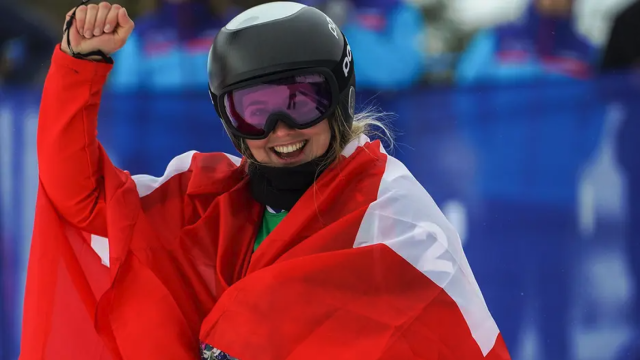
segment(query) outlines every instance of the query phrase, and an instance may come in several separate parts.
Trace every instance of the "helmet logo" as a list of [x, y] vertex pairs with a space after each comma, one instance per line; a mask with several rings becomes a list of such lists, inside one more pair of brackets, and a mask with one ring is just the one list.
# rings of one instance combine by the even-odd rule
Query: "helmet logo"
[[339, 39], [337, 26], [336, 25], [327, 15], [326, 18], [328, 22], [328, 26], [330, 30], [334, 35], [337, 38], [335, 39]]
[[349, 72], [352, 59], [352, 52], [350, 47], [347, 43], [347, 47], [346, 51], [347, 53], [343, 61], [343, 70], [345, 77], [347, 77]]
[[[349, 72], [352, 60], [352, 54], [351, 49], [348, 43], [347, 42], [346, 56], [343, 61], [343, 62], [342, 66], [345, 77], [347, 77]], [[328, 22], [328, 26], [330, 30], [336, 38], [337, 39], [339, 39], [338, 33], [338, 29], [335, 23], [327, 16], [326, 17], [326, 18]]]

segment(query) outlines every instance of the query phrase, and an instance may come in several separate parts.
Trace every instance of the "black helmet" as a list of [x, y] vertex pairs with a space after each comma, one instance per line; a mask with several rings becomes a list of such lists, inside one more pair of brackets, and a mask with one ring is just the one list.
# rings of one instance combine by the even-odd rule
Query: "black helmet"
[[[238, 131], [236, 122], [232, 119], [234, 110], [229, 110], [229, 99], [224, 97], [233, 91], [284, 78], [312, 72], [321, 74], [326, 79], [332, 94], [331, 104], [326, 107], [323, 118], [331, 117], [336, 109], [340, 109], [342, 118], [350, 129], [353, 120], [355, 96], [355, 83], [354, 62], [350, 47], [345, 37], [332, 20], [318, 9], [293, 2], [272, 2], [248, 9], [229, 22], [217, 35], [210, 51], [208, 63], [209, 88], [212, 101], [227, 130], [238, 148], [238, 137], [252, 138]], [[305, 125], [282, 118], [278, 118], [303, 129]]]

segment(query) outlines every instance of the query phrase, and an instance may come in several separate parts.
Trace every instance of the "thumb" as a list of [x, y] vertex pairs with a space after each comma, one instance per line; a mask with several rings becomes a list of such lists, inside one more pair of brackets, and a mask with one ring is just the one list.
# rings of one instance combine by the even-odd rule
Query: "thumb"
[[120, 8], [118, 15], [118, 24], [117, 35], [123, 39], [127, 39], [132, 32], [134, 28], [134, 22], [129, 16], [125, 8]]
[[63, 30], [62, 28], [63, 34], [67, 29], [68, 24], [69, 26], [69, 30], [71, 33], [71, 30], [75, 30], [76, 26], [76, 20], [74, 15], [74, 17], [71, 24], [69, 24], [69, 22], [71, 19], [75, 11], [75, 9], [73, 9], [67, 13], [66, 16], [65, 21], [63, 25]]
[[73, 9], [66, 15], [66, 19], [63, 25], [63, 47], [67, 47], [67, 36], [69, 36], [69, 39], [72, 44], [77, 44], [82, 41], [82, 35], [78, 32], [76, 24], [76, 19], [74, 18], [68, 29], [68, 34], [66, 33], [68, 24], [75, 9]]
[[[65, 23], [63, 25], [63, 33], [66, 29], [66, 27], [69, 20], [70, 20], [73, 13], [75, 9], [73, 9], [67, 13], [66, 16]], [[75, 23], [75, 18], [74, 21]]]

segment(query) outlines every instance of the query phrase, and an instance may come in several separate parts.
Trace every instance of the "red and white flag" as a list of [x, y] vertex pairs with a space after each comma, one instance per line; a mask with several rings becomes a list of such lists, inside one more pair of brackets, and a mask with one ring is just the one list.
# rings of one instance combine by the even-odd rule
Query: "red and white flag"
[[463, 252], [458, 235], [423, 188], [399, 161], [385, 154], [379, 142], [370, 142], [364, 135], [347, 146], [339, 163], [327, 169], [254, 253], [253, 245], [264, 208], [250, 197], [243, 161], [227, 154], [186, 153], [172, 160], [163, 177], [133, 176], [114, 167], [94, 136], [100, 93], [110, 66], [72, 59], [56, 51], [44, 91], [39, 132], [40, 188], [27, 282], [21, 359], [194, 359], [199, 357], [201, 341], [237, 359], [389, 359], [509, 359], [508, 351], [489, 312]]

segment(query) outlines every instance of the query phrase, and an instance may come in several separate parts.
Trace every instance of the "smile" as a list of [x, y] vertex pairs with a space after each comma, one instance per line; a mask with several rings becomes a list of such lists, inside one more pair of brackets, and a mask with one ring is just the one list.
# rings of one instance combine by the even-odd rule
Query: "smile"
[[297, 143], [288, 145], [280, 146], [275, 146], [274, 145], [273, 150], [279, 154], [287, 154], [292, 153], [301, 149], [306, 145], [307, 141], [305, 140]]

